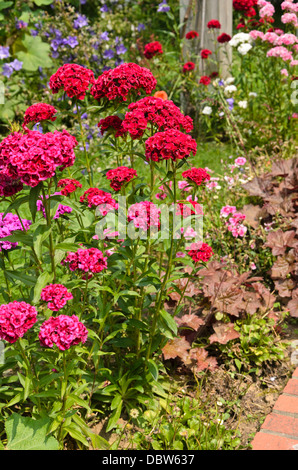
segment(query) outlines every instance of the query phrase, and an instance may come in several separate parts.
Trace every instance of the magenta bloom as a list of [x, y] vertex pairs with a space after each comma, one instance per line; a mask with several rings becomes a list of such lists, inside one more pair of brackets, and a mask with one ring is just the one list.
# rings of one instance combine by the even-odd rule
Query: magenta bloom
[[61, 284], [50, 284], [42, 289], [41, 294], [41, 300], [48, 302], [47, 306], [50, 310], [54, 311], [58, 311], [66, 305], [67, 301], [73, 299], [73, 295], [68, 291], [66, 287]]
[[137, 173], [134, 169], [123, 166], [113, 169], [109, 170], [106, 175], [107, 179], [111, 180], [110, 185], [116, 192], [120, 191], [122, 186], [123, 185], [131, 180], [135, 177], [137, 177]]
[[19, 302], [15, 301], [8, 304], [4, 304], [0, 306], [0, 338], [5, 340], [12, 344], [16, 342], [20, 338], [36, 323], [37, 312], [36, 308], [24, 302]]
[[63, 66], [59, 67], [56, 73], [50, 77], [50, 81], [49, 84], [51, 89], [54, 94], [58, 93], [60, 89], [64, 90], [69, 98], [75, 97], [78, 99], [83, 100], [85, 96], [90, 84], [94, 84], [95, 81], [93, 71], [77, 64], [64, 64]]
[[134, 226], [143, 230], [146, 231], [151, 227], [159, 228], [160, 224], [160, 208], [153, 203], [149, 201], [141, 201], [140, 203], [136, 203], [130, 206], [128, 210], [128, 220], [129, 222], [133, 221]]
[[192, 182], [196, 185], [199, 186], [206, 182], [210, 180], [210, 176], [206, 171], [205, 169], [199, 168], [192, 168], [182, 173], [182, 177], [186, 179], [190, 182]]
[[189, 157], [191, 153], [195, 156], [197, 149], [197, 145], [195, 140], [191, 136], [174, 129], [170, 129], [163, 132], [158, 132], [146, 140], [146, 153], [145, 153], [147, 161], [152, 160], [157, 162], [159, 161], [172, 159], [174, 161]]
[[[22, 224], [17, 215], [11, 213], [7, 213], [3, 218], [4, 213], [0, 213], [0, 238], [4, 238], [12, 235], [14, 231], [19, 230], [25, 230], [27, 231], [32, 223], [30, 220], [22, 219]], [[5, 241], [0, 241], [0, 252], [3, 250], [8, 250], [17, 246], [19, 242], [12, 242], [3, 240]]]
[[107, 259], [99, 249], [95, 248], [88, 248], [81, 248], [76, 252], [68, 252], [66, 258], [60, 263], [69, 266], [70, 271], [77, 271], [87, 273], [98, 273], [107, 268]]
[[80, 202], [87, 204], [89, 208], [96, 208], [101, 214], [103, 216], [107, 215], [108, 212], [118, 209], [118, 203], [113, 199], [111, 194], [97, 188], [90, 188], [86, 190], [80, 198]]
[[24, 120], [23, 127], [27, 125], [28, 123], [32, 122], [37, 123], [41, 121], [48, 120], [55, 121], [56, 117], [54, 116], [57, 111], [54, 107], [48, 104], [44, 103], [38, 103], [31, 105], [26, 111], [24, 116]]
[[80, 343], [85, 343], [88, 336], [88, 331], [82, 322], [79, 321], [78, 317], [74, 315], [70, 316], [65, 315], [61, 315], [57, 317], [51, 317], [40, 326], [39, 339], [42, 346], [52, 348], [54, 344], [62, 351], [68, 350], [72, 346], [74, 346]]

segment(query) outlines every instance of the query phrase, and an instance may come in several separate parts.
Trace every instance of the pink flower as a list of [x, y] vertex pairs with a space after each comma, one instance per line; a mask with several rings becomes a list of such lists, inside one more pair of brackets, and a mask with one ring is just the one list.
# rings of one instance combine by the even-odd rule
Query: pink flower
[[298, 26], [298, 22], [297, 17], [295, 13], [285, 13], [281, 18], [282, 23], [287, 24], [291, 23], [292, 24], [297, 28]]
[[68, 252], [66, 258], [60, 263], [69, 266], [70, 271], [77, 271], [85, 273], [98, 273], [102, 271], [107, 268], [107, 259], [99, 249], [95, 248], [90, 248], [88, 249], [84, 247], [77, 250], [77, 252]]
[[48, 302], [47, 306], [50, 310], [54, 311], [58, 311], [66, 305], [67, 301], [73, 299], [73, 295], [69, 292], [66, 287], [61, 284], [50, 284], [42, 289], [41, 294], [41, 300]]
[[160, 209], [153, 203], [149, 201], [141, 201], [130, 206], [128, 210], [128, 221], [130, 222], [132, 221], [135, 227], [147, 231], [151, 227], [156, 228], [160, 228], [160, 219], [159, 221], [160, 213]]
[[241, 166], [245, 165], [246, 161], [246, 158], [242, 157], [238, 157], [235, 161], [235, 163], [237, 166]]
[[228, 205], [226, 206], [225, 206], [221, 209], [220, 214], [223, 217], [228, 217], [229, 214], [234, 214], [237, 210], [235, 206], [232, 206]]
[[42, 346], [51, 348], [55, 345], [62, 351], [68, 350], [72, 346], [74, 346], [80, 343], [85, 343], [88, 336], [88, 331], [82, 322], [79, 321], [78, 317], [74, 315], [70, 316], [65, 315], [61, 315], [57, 317], [51, 317], [40, 326], [39, 339]]
[[[7, 213], [3, 218], [4, 213], [0, 213], [0, 238], [4, 238], [12, 235], [14, 231], [19, 230], [23, 230], [27, 231], [32, 223], [30, 220], [22, 219], [22, 223], [19, 219], [17, 215], [11, 213]], [[19, 242], [13, 242], [2, 240], [4, 241], [0, 241], [0, 252], [3, 250], [8, 250], [17, 246]]]
[[289, 76], [289, 74], [287, 70], [288, 69], [282, 69], [281, 72], [281, 74], [287, 77]]
[[282, 60], [287, 61], [291, 60], [293, 59], [292, 52], [287, 49], [283, 46], [276, 46], [268, 51], [267, 53], [267, 57], [280, 57]]
[[36, 323], [37, 316], [37, 312], [36, 308], [24, 302], [13, 301], [13, 302], [6, 304], [0, 305], [0, 338], [5, 340], [12, 344], [16, 342], [20, 338]]
[[258, 38], [265, 40], [264, 39], [265, 34], [262, 32], [257, 30], [253, 30], [249, 32], [249, 33], [252, 38], [252, 39], [256, 40]]

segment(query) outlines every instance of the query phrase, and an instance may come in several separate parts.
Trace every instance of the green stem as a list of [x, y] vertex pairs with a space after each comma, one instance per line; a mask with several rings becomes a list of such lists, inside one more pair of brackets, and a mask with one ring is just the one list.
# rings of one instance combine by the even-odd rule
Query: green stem
[[77, 114], [80, 128], [81, 136], [83, 144], [85, 158], [89, 181], [90, 186], [94, 185], [93, 184], [92, 177], [92, 173], [87, 150], [85, 137], [82, 122], [81, 115], [79, 109], [78, 103], [76, 103]]
[[[55, 255], [55, 251], [53, 237], [51, 229], [51, 224], [50, 203], [50, 194], [47, 196], [49, 196], [48, 200], [46, 197], [45, 190], [43, 186], [42, 187], [43, 201], [43, 205], [45, 209], [47, 224], [50, 230], [49, 233], [50, 254], [52, 270], [52, 272], [54, 276], [54, 283], [56, 280], [56, 274]], [[50, 190], [50, 186], [49, 184], [49, 188]]]

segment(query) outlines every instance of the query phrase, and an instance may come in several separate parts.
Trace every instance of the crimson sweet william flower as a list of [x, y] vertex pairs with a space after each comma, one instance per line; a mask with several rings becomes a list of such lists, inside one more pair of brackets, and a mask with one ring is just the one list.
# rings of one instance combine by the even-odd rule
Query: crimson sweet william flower
[[67, 301], [73, 299], [73, 295], [69, 292], [65, 286], [61, 284], [50, 284], [42, 289], [41, 294], [41, 300], [48, 302], [47, 306], [50, 310], [54, 311], [58, 311], [66, 305]]
[[27, 108], [27, 110], [25, 111], [23, 127], [25, 127], [28, 123], [32, 122], [37, 123], [42, 121], [47, 120], [55, 121], [56, 119], [55, 115], [57, 111], [54, 107], [48, 104], [44, 103], [36, 103]]
[[85, 248], [80, 248], [75, 252], [68, 252], [66, 258], [62, 260], [61, 264], [68, 265], [71, 271], [77, 271], [85, 273], [98, 273], [107, 268], [107, 259], [99, 249], [95, 248]]
[[90, 188], [84, 192], [84, 193], [80, 198], [80, 202], [87, 204], [89, 208], [96, 208], [101, 214], [103, 216], [107, 215], [107, 213], [115, 209], [118, 209], [118, 205], [109, 192], [106, 192], [97, 188]]
[[219, 29], [221, 28], [221, 24], [218, 20], [214, 19], [212, 20], [211, 20], [207, 23], [207, 27], [210, 29]]
[[190, 132], [193, 128], [193, 120], [188, 116], [184, 116], [176, 105], [171, 100], [164, 100], [154, 97], [146, 97], [136, 102], [130, 104], [123, 123], [123, 129], [129, 133], [133, 139], [137, 139], [141, 138], [150, 123], [157, 127], [160, 131], [168, 129], [183, 129], [187, 132]]
[[163, 54], [162, 46], [160, 42], [156, 41], [155, 41], [145, 45], [144, 52], [144, 56], [148, 59], [150, 59], [157, 55], [162, 54]]
[[193, 39], [200, 36], [199, 35], [196, 31], [191, 30], [193, 31], [188, 31], [190, 32], [186, 33], [185, 38], [189, 40]]
[[183, 67], [183, 71], [184, 73], [190, 71], [194, 70], [195, 68], [195, 64], [192, 62], [188, 62], [184, 64]]
[[23, 337], [26, 332], [36, 323], [37, 316], [37, 312], [36, 308], [27, 303], [23, 301], [19, 302], [14, 300], [13, 302], [6, 304], [0, 305], [0, 339], [7, 341], [12, 344], [16, 342], [19, 338]]
[[120, 65], [113, 69], [103, 72], [103, 74], [98, 77], [91, 89], [92, 96], [97, 100], [104, 98], [111, 100], [127, 101], [129, 95], [134, 92], [140, 95], [142, 89], [146, 94], [150, 94], [155, 89], [157, 82], [149, 69], [133, 63], [126, 63]]
[[207, 49], [203, 49], [201, 52], [201, 55], [202, 59], [207, 59], [209, 56], [210, 55], [212, 54], [212, 51]]
[[242, 11], [247, 12], [252, 8], [257, 5], [258, 1], [259, 0], [233, 0], [233, 6], [236, 11]]
[[79, 142], [65, 130], [61, 132], [57, 131], [44, 134], [37, 131], [28, 131], [25, 135], [17, 132], [11, 134], [0, 143], [0, 174], [14, 180], [17, 184], [22, 183], [34, 187], [40, 182], [45, 180], [54, 176], [57, 169], [63, 170], [65, 168], [73, 165], [75, 160], [74, 148]]
[[82, 66], [75, 64], [65, 64], [59, 68], [55, 74], [50, 77], [49, 85], [53, 93], [54, 94], [58, 93], [60, 89], [64, 90], [69, 98], [75, 97], [78, 99], [83, 100], [90, 85], [95, 83], [93, 71]]
[[23, 189], [23, 183], [18, 179], [11, 178], [10, 176], [6, 174], [5, 169], [4, 172], [0, 171], [0, 196], [8, 197], [13, 195], [19, 192]]
[[210, 84], [211, 82], [211, 78], [208, 76], [202, 76], [200, 79], [199, 83], [204, 85], [206, 86]]
[[182, 173], [182, 177], [186, 179], [187, 179], [188, 182], [193, 182], [195, 185], [199, 186], [206, 182], [210, 180], [210, 176], [206, 171], [205, 169], [199, 168], [192, 168]]
[[197, 145], [195, 140], [191, 136], [174, 129], [171, 129], [163, 132], [158, 132], [151, 137], [149, 137], [145, 143], [146, 149], [146, 153], [145, 153], [147, 161], [152, 160], [157, 162], [170, 159], [174, 161], [186, 158], [191, 154], [195, 155], [197, 150]]
[[220, 43], [224, 43], [228, 42], [232, 39], [231, 36], [225, 33], [223, 33], [217, 37], [217, 41]]
[[98, 126], [99, 127], [102, 134], [103, 134], [108, 131], [113, 132], [114, 132], [115, 136], [116, 137], [120, 137], [126, 134], [126, 132], [122, 125], [123, 121], [122, 119], [115, 115], [116, 116], [109, 116], [99, 121]]
[[67, 196], [77, 190], [77, 188], [82, 188], [82, 184], [78, 181], [74, 179], [69, 178], [66, 178], [59, 180], [57, 186], [62, 188], [61, 191], [61, 195]]
[[107, 172], [106, 176], [108, 180], [111, 180], [110, 186], [117, 192], [121, 190], [121, 187], [135, 177], [137, 177], [137, 173], [134, 169], [123, 166], [122, 166], [115, 169], [112, 169]]
[[78, 344], [86, 342], [88, 335], [88, 331], [82, 322], [79, 321], [78, 317], [74, 315], [70, 316], [64, 315], [60, 315], [57, 317], [51, 317], [40, 326], [39, 339], [42, 346], [51, 348], [55, 345], [62, 351], [68, 350], [69, 348]]
[[212, 256], [214, 254], [212, 249], [208, 244], [204, 243], [195, 243], [190, 246], [190, 251], [188, 251], [188, 255], [192, 258], [195, 263], [202, 261], [203, 262], [207, 262]]

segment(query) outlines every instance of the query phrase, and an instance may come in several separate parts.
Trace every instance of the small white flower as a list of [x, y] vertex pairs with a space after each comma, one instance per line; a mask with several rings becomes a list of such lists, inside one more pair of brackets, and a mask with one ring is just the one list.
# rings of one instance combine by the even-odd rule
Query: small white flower
[[249, 95], [249, 97], [256, 97], [259, 95], [255, 92], [250, 92]]
[[226, 85], [230, 85], [230, 84], [234, 83], [235, 79], [234, 77], [228, 77], [225, 81]]
[[207, 115], [211, 115], [212, 113], [212, 107], [208, 106], [205, 106], [203, 110], [202, 109], [202, 114]]
[[235, 85], [229, 85], [225, 87], [225, 92], [228, 93], [232, 93], [236, 91], [237, 91], [237, 89]]
[[249, 33], [242, 33], [244, 32], [234, 35], [233, 37], [229, 42], [229, 43], [232, 47], [236, 47], [240, 44], [243, 43], [248, 42], [248, 43], [252, 41], [252, 39]]
[[242, 55], [246, 55], [252, 47], [252, 45], [248, 43], [243, 43], [237, 48], [238, 52]]
[[248, 105], [248, 102], [245, 100], [241, 101], [240, 100], [238, 104], [240, 108], [246, 109]]

